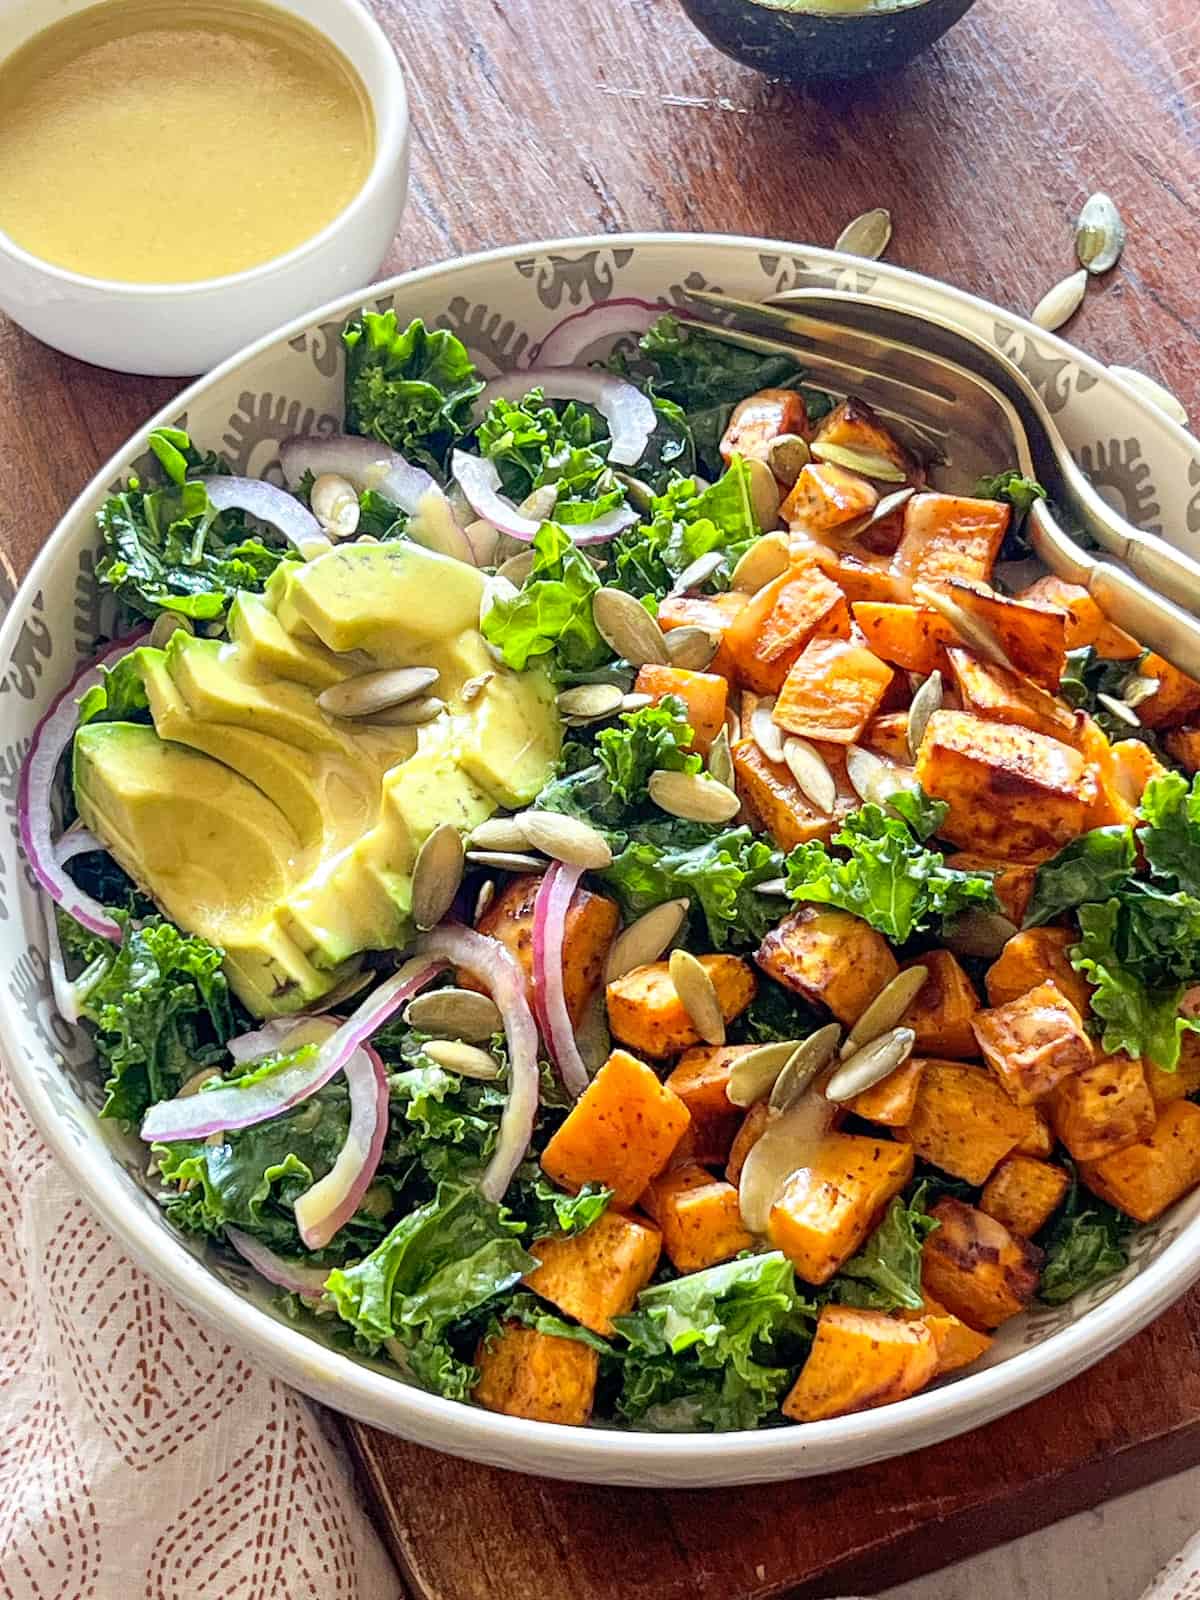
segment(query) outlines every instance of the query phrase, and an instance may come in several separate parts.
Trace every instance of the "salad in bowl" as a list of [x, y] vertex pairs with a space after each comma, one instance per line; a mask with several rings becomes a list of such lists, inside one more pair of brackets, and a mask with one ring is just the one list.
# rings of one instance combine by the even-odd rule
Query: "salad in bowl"
[[[272, 480], [241, 475], [181, 427], [152, 434], [154, 468], [120, 484], [102, 505], [96, 582], [119, 603], [123, 624], [39, 724], [20, 777], [21, 841], [46, 898], [55, 999], [63, 1019], [90, 1027], [105, 1078], [104, 1116], [139, 1130], [155, 1191], [171, 1224], [236, 1251], [275, 1288], [284, 1306], [432, 1392], [527, 1420], [721, 1431], [820, 1421], [895, 1402], [986, 1357], [997, 1328], [1037, 1303], [1059, 1304], [1125, 1268], [1130, 1236], [1200, 1184], [1200, 868], [1200, 687], [1105, 617], [1084, 590], [1030, 570], [1021, 522], [1039, 487], [1005, 468], [977, 485], [946, 485], [908, 437], [860, 400], [813, 390], [789, 356], [745, 350], [701, 325], [624, 302], [566, 319], [525, 369], [487, 381], [454, 333], [365, 312], [345, 325], [345, 430], [288, 438]], [[578, 360], [605, 333], [621, 336], [604, 368]]]

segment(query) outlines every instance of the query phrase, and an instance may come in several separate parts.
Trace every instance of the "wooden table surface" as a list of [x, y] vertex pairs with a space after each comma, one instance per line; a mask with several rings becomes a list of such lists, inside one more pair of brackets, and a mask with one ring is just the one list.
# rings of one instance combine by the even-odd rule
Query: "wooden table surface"
[[[1072, 222], [1085, 195], [1101, 187], [1116, 197], [1130, 229], [1121, 267], [1092, 292], [1070, 335], [1101, 359], [1139, 367], [1166, 383], [1200, 416], [1200, 312], [1195, 263], [1200, 240], [1200, 13], [1195, 0], [984, 0], [931, 54], [892, 80], [804, 93], [767, 82], [714, 52], [670, 0], [627, 0], [567, 8], [549, 0], [377, 0], [376, 7], [409, 71], [414, 143], [410, 208], [385, 272], [489, 246], [577, 232], [670, 229], [749, 233], [828, 245], [856, 212], [886, 204], [896, 220], [890, 259], [1024, 311], [1073, 266]], [[856, 1489], [837, 1479], [792, 1501], [778, 1488], [749, 1497], [652, 1497], [635, 1515], [657, 1531], [649, 1544], [618, 1532], [635, 1512], [630, 1496], [527, 1485], [381, 1446], [414, 1495], [397, 1538], [421, 1597], [487, 1594], [491, 1600], [710, 1595], [716, 1600], [798, 1591], [801, 1575], [786, 1517], [803, 1502], [820, 1523], [846, 1494], [859, 1511], [861, 1538], [831, 1536], [843, 1553], [870, 1557], [852, 1576], [876, 1589], [897, 1577], [872, 1508], [903, 1501], [904, 1467], [863, 1474]], [[1128, 1483], [1113, 1463], [1137, 1443], [1141, 1476], [1200, 1454], [1194, 1347], [1200, 1302], [1192, 1303], [1071, 1390], [1058, 1415], [1081, 1420], [1071, 1493], [1051, 1502], [1045, 1484], [1063, 1435], [1044, 1410], [1040, 1428], [998, 1424], [991, 1500], [957, 1499], [930, 1451], [912, 1461], [920, 1565], [930, 1563], [929, 1521], [968, 1508], [932, 1550], [933, 1564]], [[107, 374], [57, 355], [0, 318], [0, 603], [83, 481], [178, 384]], [[480, 1587], [457, 1581], [453, 1557], [475, 1563], [471, 1539], [489, 1534], [506, 1547]], [[477, 1512], [511, 1508], [504, 1528], [479, 1529], [456, 1514], [474, 1501]], [[1158, 1378], [1144, 1411], [1128, 1398], [1141, 1373]], [[750, 1560], [746, 1531], [758, 1527], [765, 1560]], [[572, 1535], [595, 1513], [589, 1532], [572, 1560]]]

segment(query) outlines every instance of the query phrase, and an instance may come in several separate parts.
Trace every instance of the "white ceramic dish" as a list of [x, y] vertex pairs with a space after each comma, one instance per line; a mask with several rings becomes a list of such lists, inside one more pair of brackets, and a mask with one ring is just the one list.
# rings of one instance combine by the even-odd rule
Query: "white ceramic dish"
[[[27, 252], [0, 230], [0, 308], [45, 343], [99, 366], [148, 375], [182, 376], [205, 372], [284, 319], [367, 281], [378, 269], [398, 229], [408, 191], [409, 117], [403, 72], [393, 48], [362, 0], [271, 0], [277, 7], [306, 21], [333, 42], [356, 69], [372, 102], [376, 128], [376, 156], [367, 180], [352, 202], [317, 235], [288, 253], [243, 272], [188, 284], [130, 284], [88, 277], [51, 264]], [[97, 0], [0, 0], [4, 56], [50, 25], [90, 7]]]
[[96, 1120], [99, 1092], [87, 1039], [55, 1017], [47, 980], [41, 910], [16, 847], [12, 808], [16, 771], [36, 720], [109, 623], [92, 581], [94, 511], [115, 480], [143, 460], [150, 425], [183, 423], [203, 445], [225, 449], [239, 472], [267, 473], [282, 436], [338, 428], [341, 409], [340, 327], [362, 303], [454, 328], [489, 370], [513, 368], [560, 317], [610, 295], [673, 300], [685, 285], [716, 287], [749, 297], [805, 283], [886, 295], [960, 319], [1004, 348], [1035, 381], [1082, 464], [1132, 519], [1200, 555], [1200, 444], [1084, 355], [1008, 313], [912, 274], [802, 246], [715, 236], [648, 235], [568, 240], [506, 249], [419, 271], [343, 299], [273, 334], [195, 385], [138, 433], [86, 488], [47, 543], [0, 633], [0, 704], [5, 708], [0, 766], [11, 825], [0, 839], [0, 1037], [22, 1101], [80, 1190], [133, 1257], [194, 1312], [278, 1375], [336, 1409], [435, 1447], [526, 1472], [608, 1483], [702, 1486], [788, 1478], [850, 1467], [908, 1451], [978, 1425], [1039, 1396], [1095, 1362], [1163, 1310], [1200, 1274], [1200, 1192], [1187, 1199], [1135, 1240], [1133, 1265], [1120, 1277], [1062, 1308], [1044, 1308], [1005, 1326], [987, 1366], [900, 1404], [844, 1419], [760, 1433], [674, 1436], [557, 1427], [498, 1416], [417, 1391], [386, 1371], [342, 1354], [272, 1312], [269, 1291], [244, 1266], [173, 1233], [141, 1185], [145, 1149]]

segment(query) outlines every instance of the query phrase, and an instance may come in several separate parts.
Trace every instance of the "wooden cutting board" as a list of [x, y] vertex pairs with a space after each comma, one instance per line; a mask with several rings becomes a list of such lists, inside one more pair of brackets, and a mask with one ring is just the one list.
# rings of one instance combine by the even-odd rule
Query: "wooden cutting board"
[[844, 1594], [873, 1594], [1200, 1462], [1200, 1295], [1198, 1290], [1105, 1361], [1053, 1394], [976, 1432], [890, 1462], [831, 1476], [741, 1489], [669, 1492], [575, 1486], [471, 1465], [352, 1423], [346, 1429], [382, 1530], [413, 1600], [813, 1600]]

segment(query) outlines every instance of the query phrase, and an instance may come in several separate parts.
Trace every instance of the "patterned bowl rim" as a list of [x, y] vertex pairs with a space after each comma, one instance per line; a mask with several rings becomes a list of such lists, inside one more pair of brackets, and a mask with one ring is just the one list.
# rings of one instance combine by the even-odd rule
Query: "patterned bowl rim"
[[[237, 1295], [185, 1248], [163, 1221], [124, 1200], [123, 1188], [78, 1150], [36, 1073], [11, 1049], [4, 1054], [21, 1102], [80, 1193], [140, 1266], [279, 1376], [335, 1405], [343, 1398], [346, 1412], [432, 1447], [541, 1474], [599, 1482], [692, 1486], [771, 1480], [843, 1469], [902, 1454], [977, 1427], [1056, 1388], [1098, 1361], [1168, 1308], [1200, 1275], [1200, 1216], [1185, 1225], [1167, 1247], [1128, 1282], [1073, 1322], [991, 1367], [874, 1411], [796, 1427], [724, 1433], [659, 1434], [606, 1428], [570, 1428], [503, 1416], [427, 1393], [320, 1343]], [[352, 291], [268, 333], [172, 398], [105, 463], [64, 514], [18, 590], [0, 633], [0, 661], [10, 656], [25, 614], [76, 517], [145, 446], [150, 430], [177, 416], [200, 394], [224, 383], [264, 351], [380, 296], [537, 254], [616, 248], [787, 254], [802, 250], [807, 259], [831, 269], [862, 266], [860, 258], [795, 242], [723, 234], [648, 232], [576, 236], [504, 246], [419, 268]], [[879, 277], [949, 304], [995, 316], [1109, 384], [1118, 384], [1102, 363], [1011, 312], [913, 271], [871, 262]], [[1118, 385], [1151, 424], [1200, 462], [1200, 442], [1122, 383]], [[0, 1038], [21, 1027], [9, 996], [0, 990]]]

